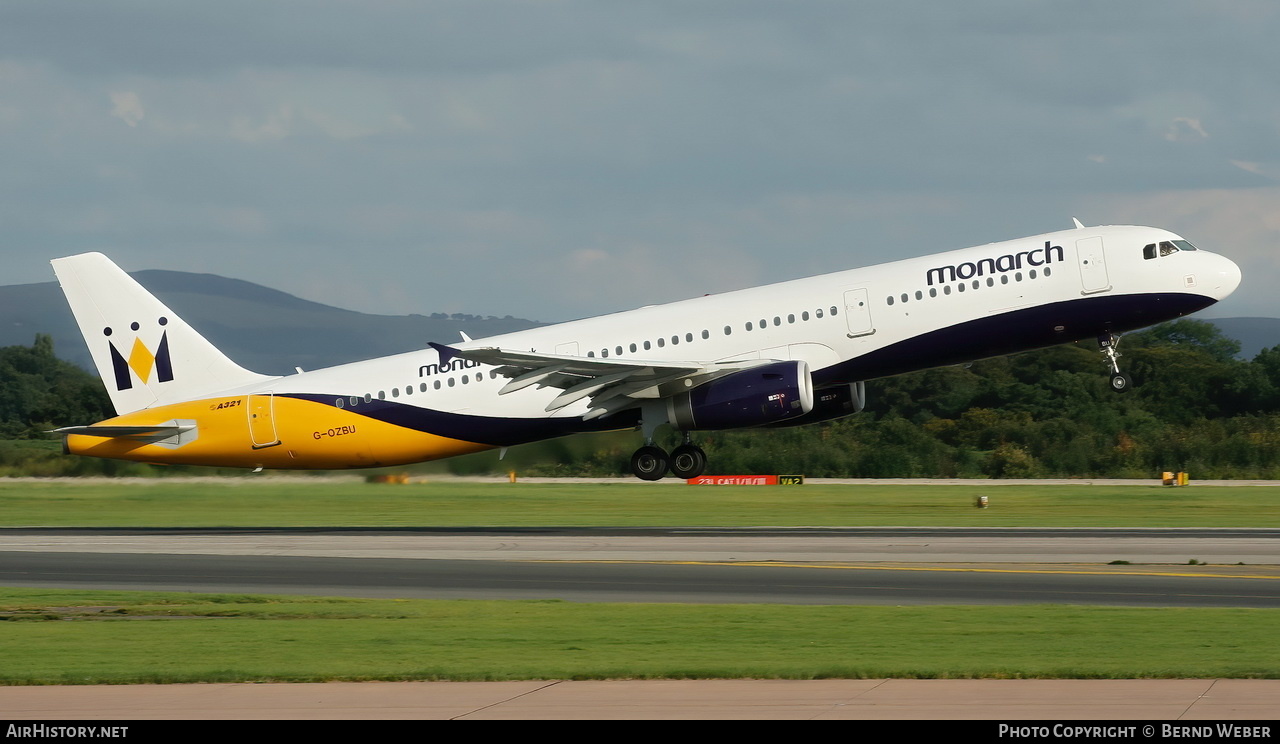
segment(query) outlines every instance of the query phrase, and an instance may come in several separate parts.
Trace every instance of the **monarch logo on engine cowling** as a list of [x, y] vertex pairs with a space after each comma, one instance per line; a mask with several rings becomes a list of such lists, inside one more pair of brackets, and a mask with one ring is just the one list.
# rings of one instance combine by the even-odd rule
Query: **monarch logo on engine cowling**
[[987, 274], [1003, 273], [1028, 266], [1037, 267], [1052, 263], [1056, 260], [1060, 262], [1064, 261], [1064, 248], [1045, 241], [1044, 247], [1005, 255], [994, 258], [985, 258], [975, 262], [968, 262], [929, 269], [925, 274], [928, 286], [960, 280], [964, 280]]
[[[167, 331], [162, 330], [159, 341], [154, 352], [143, 341], [140, 335], [135, 335], [126, 357], [116, 345], [114, 341], [108, 340], [109, 349], [116, 386], [119, 392], [133, 388], [133, 377], [136, 376], [144, 385], [150, 383], [154, 371], [156, 383], [171, 382], [174, 377], [167, 336]], [[136, 334], [141, 328], [141, 324], [135, 321], [130, 324], [130, 329]], [[113, 334], [113, 328], [107, 326], [102, 333], [109, 339]], [[158, 323], [162, 328], [168, 324], [168, 317], [160, 317]]]

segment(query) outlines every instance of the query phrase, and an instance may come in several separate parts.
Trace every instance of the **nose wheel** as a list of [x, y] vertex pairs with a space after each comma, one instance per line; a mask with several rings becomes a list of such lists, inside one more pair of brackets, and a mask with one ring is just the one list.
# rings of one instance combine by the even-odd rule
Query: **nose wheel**
[[1098, 337], [1099, 349], [1106, 359], [1106, 363], [1111, 370], [1110, 383], [1113, 390], [1118, 393], [1127, 392], [1133, 385], [1131, 378], [1120, 370], [1117, 360], [1121, 354], [1116, 350], [1120, 337], [1114, 334], [1107, 334]]

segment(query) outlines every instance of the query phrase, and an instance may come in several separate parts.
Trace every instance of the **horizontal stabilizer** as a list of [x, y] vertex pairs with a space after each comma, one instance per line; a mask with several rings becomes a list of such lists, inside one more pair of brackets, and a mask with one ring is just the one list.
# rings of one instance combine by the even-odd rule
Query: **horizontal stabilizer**
[[140, 445], [149, 444], [175, 449], [194, 441], [199, 437], [195, 420], [171, 420], [160, 424], [148, 425], [99, 425], [63, 427], [49, 432], [64, 435], [79, 435], [134, 442]]
[[141, 426], [108, 426], [75, 426], [59, 428], [50, 432], [66, 435], [81, 435], [111, 438], [131, 438], [150, 439], [154, 437], [167, 437], [181, 434], [195, 429], [195, 425], [163, 425]]

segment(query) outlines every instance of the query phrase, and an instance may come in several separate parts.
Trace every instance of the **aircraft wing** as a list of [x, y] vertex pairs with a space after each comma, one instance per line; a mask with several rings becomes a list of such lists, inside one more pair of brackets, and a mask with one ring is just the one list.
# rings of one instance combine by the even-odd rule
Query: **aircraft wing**
[[590, 410], [582, 417], [588, 420], [636, 406], [644, 399], [658, 399], [691, 389], [711, 380], [771, 361], [757, 359], [726, 362], [684, 362], [601, 358], [547, 354], [490, 347], [459, 349], [436, 343], [429, 344], [440, 353], [442, 365], [456, 357], [496, 367], [496, 373], [511, 379], [498, 393], [503, 396], [531, 386], [559, 388], [564, 391], [546, 406], [546, 412], [553, 412], [585, 398], [589, 401]]

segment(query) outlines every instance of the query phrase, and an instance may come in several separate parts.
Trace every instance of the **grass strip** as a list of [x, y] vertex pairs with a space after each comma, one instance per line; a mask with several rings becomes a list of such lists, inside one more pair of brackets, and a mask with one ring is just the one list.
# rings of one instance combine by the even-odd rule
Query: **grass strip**
[[0, 684], [74, 684], [287, 681], [727, 678], [1280, 678], [1280, 611], [1243, 609], [1160, 609], [1060, 606], [871, 607], [853, 606], [578, 604], [557, 601], [379, 600], [314, 597], [0, 589]]
[[[155, 481], [122, 483], [0, 482], [0, 526], [224, 527], [415, 526], [862, 526], [1177, 527], [1280, 527], [1280, 487], [1193, 487], [1054, 485], [1006, 486], [818, 485], [763, 487], [656, 485], [626, 482], [602, 484], [419, 483], [399, 485], [323, 481], [274, 483], [268, 478], [237, 478], [219, 482]], [[979, 495], [988, 496], [989, 509], [973, 508]]]

